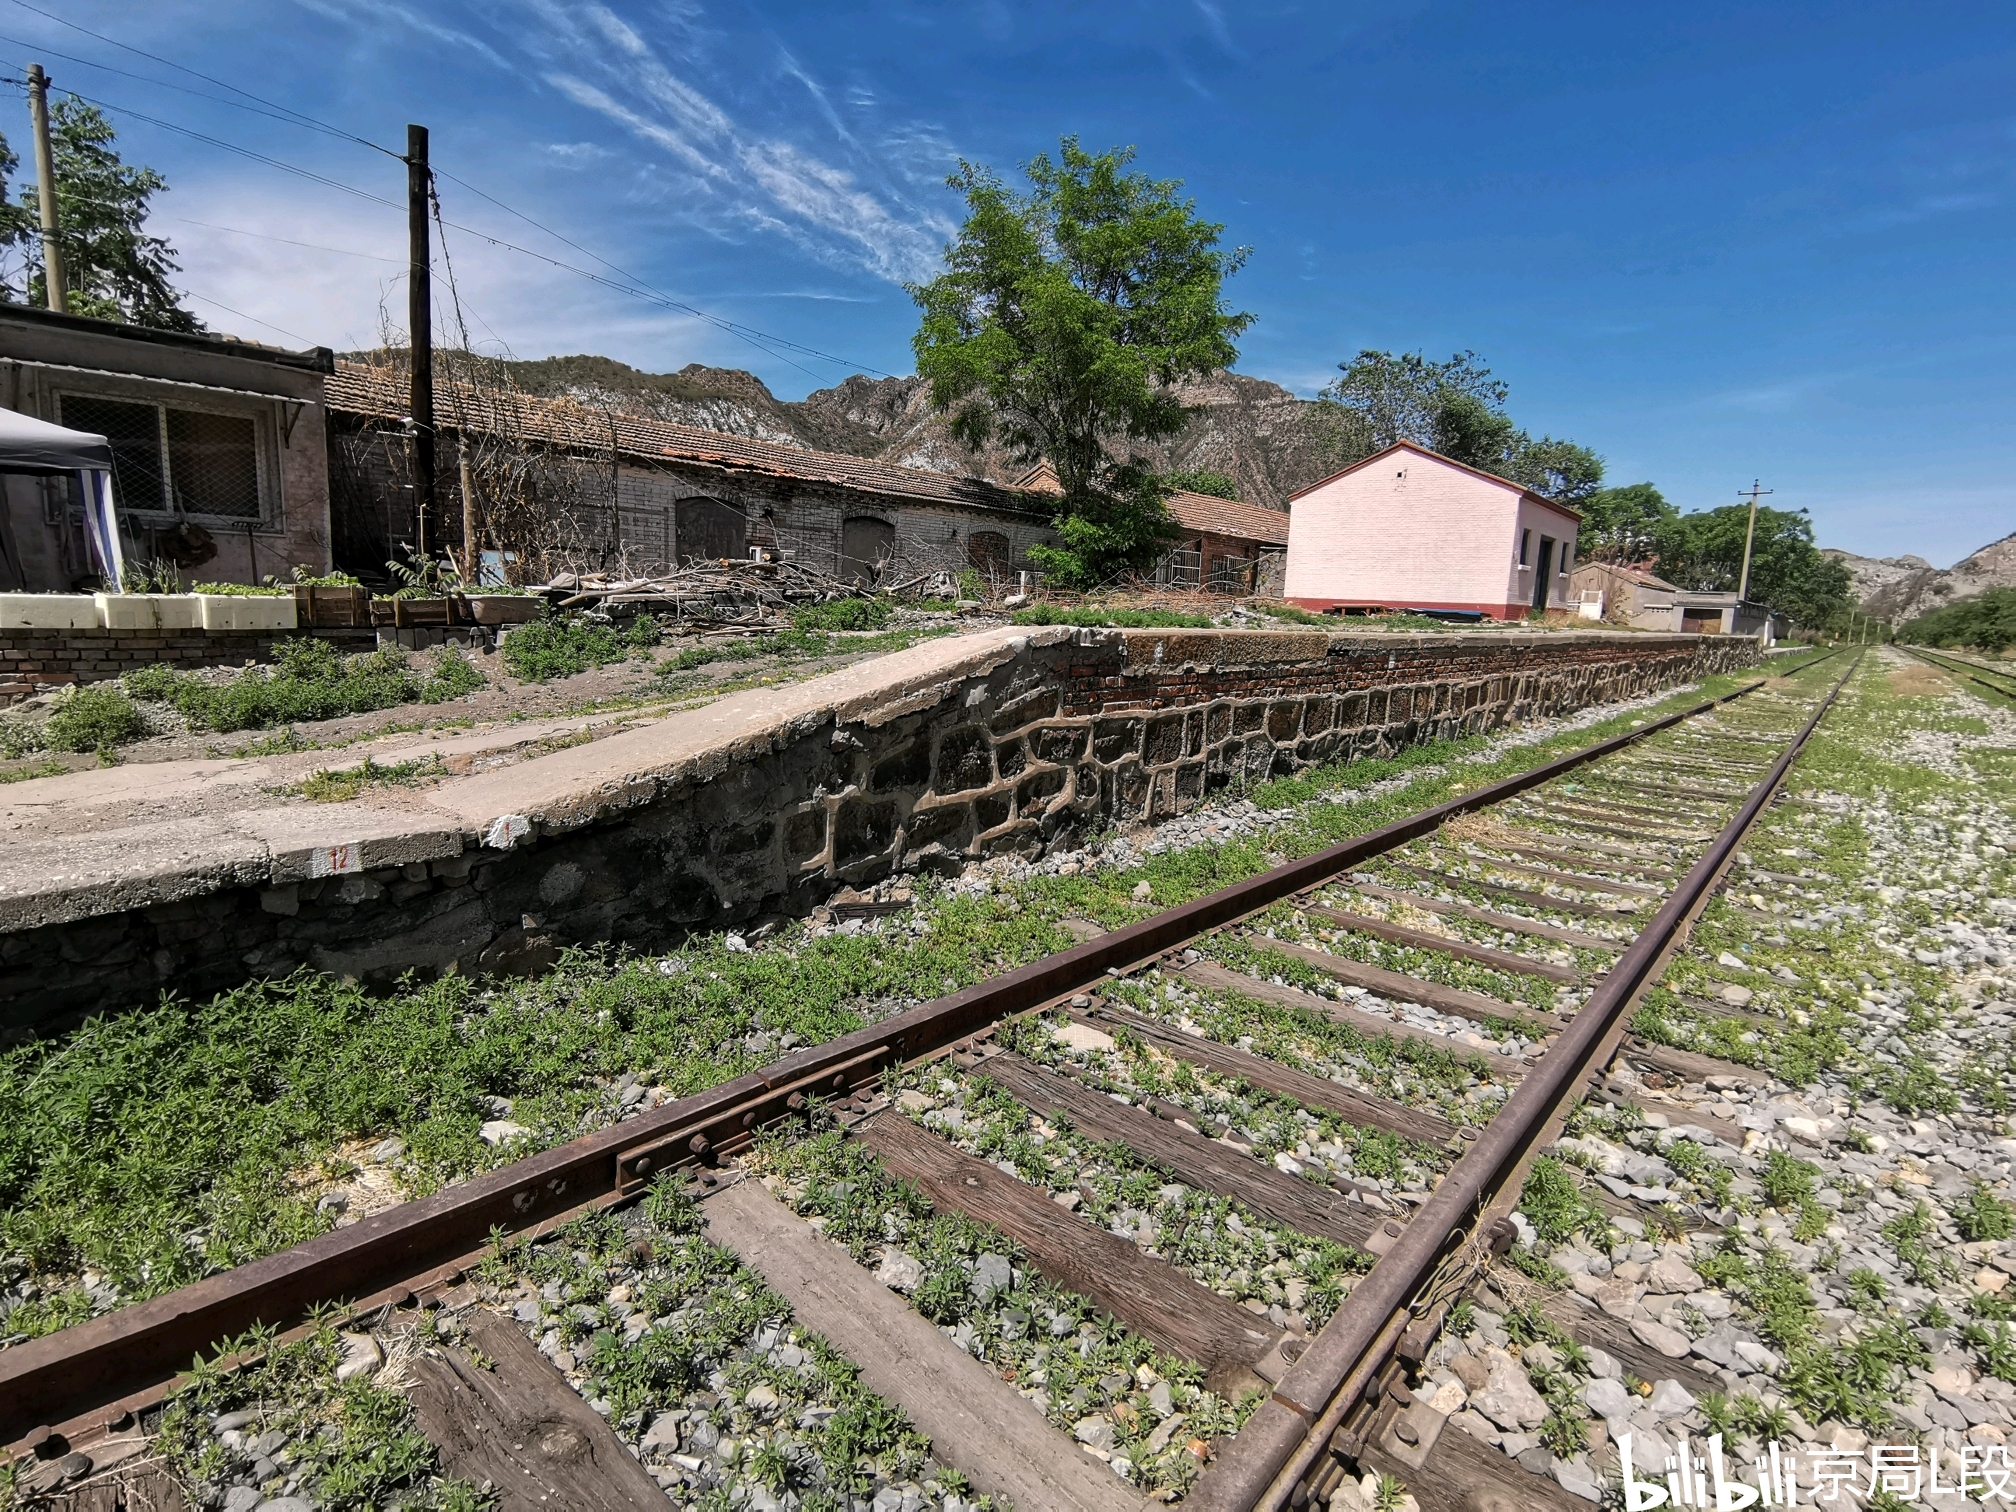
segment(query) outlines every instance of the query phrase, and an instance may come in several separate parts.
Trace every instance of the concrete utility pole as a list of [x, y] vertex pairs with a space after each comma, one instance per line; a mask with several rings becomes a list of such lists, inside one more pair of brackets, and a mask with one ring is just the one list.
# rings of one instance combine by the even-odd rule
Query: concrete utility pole
[[1775, 490], [1763, 490], [1758, 485], [1758, 480], [1753, 480], [1753, 488], [1746, 493], [1740, 490], [1737, 496], [1749, 498], [1749, 515], [1738, 596], [1739, 604], [1746, 598], [1750, 569], [1759, 496], [1772, 494]]
[[409, 339], [411, 362], [410, 410], [413, 429], [411, 452], [419, 553], [424, 556], [426, 549], [426, 514], [433, 497], [436, 464], [431, 334], [431, 289], [429, 215], [431, 178], [427, 127], [408, 124], [409, 271]]
[[30, 64], [26, 71], [36, 167], [47, 308], [61, 313], [67, 310], [67, 288], [60, 246], [58, 208], [47, 104], [48, 78], [40, 64]]

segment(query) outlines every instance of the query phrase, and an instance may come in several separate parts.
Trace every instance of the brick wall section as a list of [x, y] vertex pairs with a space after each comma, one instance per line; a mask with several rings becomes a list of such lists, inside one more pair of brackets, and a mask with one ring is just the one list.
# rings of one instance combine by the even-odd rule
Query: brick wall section
[[[808, 910], [841, 882], [867, 883], [896, 869], [955, 871], [979, 856], [1043, 853], [1101, 825], [1166, 818], [1227, 787], [1634, 696], [1757, 662], [1756, 642], [1722, 637], [1497, 633], [1405, 637], [1249, 632], [1048, 631], [986, 644], [982, 653], [844, 704], [801, 703], [750, 738], [535, 805], [516, 817], [525, 838], [498, 850], [433, 818], [364, 852], [367, 871], [312, 880], [296, 861], [275, 856], [270, 886], [244, 886], [242, 872], [206, 894], [61, 922], [21, 924], [0, 936], [0, 1023], [14, 1033], [150, 998], [164, 988], [196, 996], [304, 966], [382, 982], [407, 970], [520, 971], [540, 968], [567, 942], [607, 940], [646, 949], [675, 943], [691, 930]], [[326, 820], [338, 839], [344, 805]]]
[[181, 668], [235, 665], [268, 659], [277, 636], [258, 632], [138, 631], [97, 629], [66, 631], [8, 630], [0, 633], [0, 708], [55, 687], [111, 680], [146, 665], [161, 663]]

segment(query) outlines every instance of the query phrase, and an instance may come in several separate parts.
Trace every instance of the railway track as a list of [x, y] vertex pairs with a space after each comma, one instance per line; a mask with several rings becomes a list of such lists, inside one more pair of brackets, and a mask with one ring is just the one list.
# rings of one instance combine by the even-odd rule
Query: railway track
[[[0, 1351], [0, 1432], [16, 1457], [17, 1493], [109, 1509], [147, 1504], [153, 1429], [190, 1360], [235, 1339], [248, 1361], [336, 1321], [370, 1366], [399, 1328], [427, 1330], [406, 1378], [422, 1424], [450, 1474], [500, 1488], [501, 1506], [628, 1506], [700, 1501], [734, 1481], [790, 1483], [789, 1469], [716, 1454], [751, 1400], [685, 1381], [719, 1408], [632, 1411], [623, 1399], [584, 1400], [560, 1369], [656, 1334], [647, 1299], [695, 1228], [789, 1306], [790, 1321], [755, 1335], [764, 1360], [806, 1374], [835, 1351], [928, 1437], [943, 1479], [1020, 1507], [1141, 1507], [1137, 1456], [1191, 1456], [1159, 1494], [1212, 1510], [1325, 1505], [1349, 1475], [1392, 1473], [1428, 1512], [1487, 1504], [1492, 1493], [1565, 1510], [1589, 1504], [1444, 1422], [1409, 1386], [1444, 1323], [1514, 1245], [1526, 1176], [1585, 1096], [1664, 1113], [1634, 1087], [1759, 1073], [1633, 1037], [1630, 1014], [1680, 946], [1849, 673], [1807, 675], [1832, 655], [1575, 752], [1151, 918], [891, 1017], [744, 1077], [178, 1291]], [[915, 1255], [925, 1214], [970, 1219], [1000, 1239], [960, 1262], [971, 1295], [1046, 1298], [949, 1331], [932, 1322], [961, 1310]], [[1552, 1326], [1652, 1378], [1688, 1369], [1600, 1316], [1562, 1314]], [[1094, 1359], [1124, 1336], [1159, 1359], [1061, 1391], [1055, 1349]], [[1639, 1227], [1704, 1219], [1599, 1190], [1587, 1197]], [[584, 1311], [553, 1251], [620, 1283]], [[1202, 1236], [1239, 1237], [1261, 1266], [1220, 1266]], [[680, 1303], [675, 1318], [712, 1305], [704, 1285]], [[1073, 1443], [1030, 1400], [1057, 1421], [1084, 1407]], [[742, 1487], [749, 1506], [794, 1505]], [[1704, 1135], [1741, 1138], [1702, 1113]]]
[[1902, 646], [1910, 655], [1944, 673], [1960, 678], [2004, 699], [2016, 700], [2016, 674], [1987, 667], [1967, 658], [1914, 646]]

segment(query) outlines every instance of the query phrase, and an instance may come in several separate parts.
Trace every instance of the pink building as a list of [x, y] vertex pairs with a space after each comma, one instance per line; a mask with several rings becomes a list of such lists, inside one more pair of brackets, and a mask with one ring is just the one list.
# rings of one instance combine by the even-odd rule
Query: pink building
[[1511, 620], [1550, 606], [1572, 610], [1567, 589], [1580, 515], [1507, 480], [1402, 441], [1292, 496], [1284, 598], [1306, 609], [1426, 609], [1471, 611]]

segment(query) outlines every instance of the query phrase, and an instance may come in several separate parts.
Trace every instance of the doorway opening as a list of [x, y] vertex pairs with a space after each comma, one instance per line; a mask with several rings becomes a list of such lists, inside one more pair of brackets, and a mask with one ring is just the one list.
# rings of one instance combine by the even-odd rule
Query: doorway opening
[[1536, 568], [1532, 607], [1535, 611], [1544, 611], [1548, 606], [1556, 543], [1555, 539], [1542, 535], [1539, 556]]

